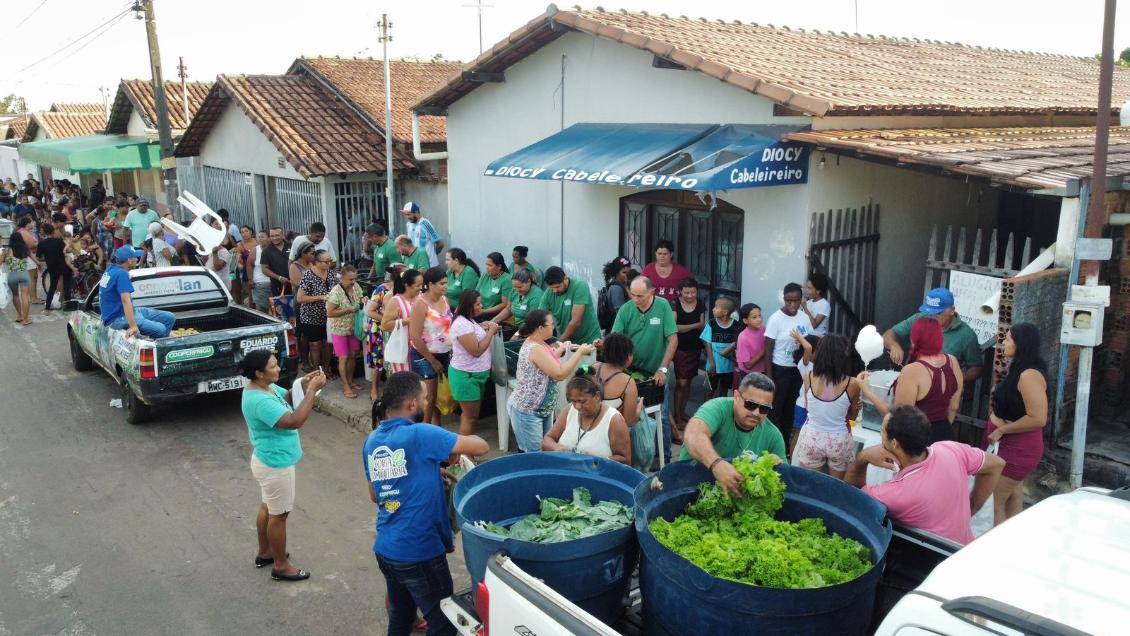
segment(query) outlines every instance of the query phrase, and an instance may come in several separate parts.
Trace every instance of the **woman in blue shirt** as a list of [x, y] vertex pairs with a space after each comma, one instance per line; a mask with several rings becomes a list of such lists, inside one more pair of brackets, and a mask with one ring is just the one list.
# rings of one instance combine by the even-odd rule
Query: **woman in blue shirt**
[[280, 377], [280, 368], [273, 352], [268, 349], [248, 352], [240, 364], [241, 374], [249, 380], [242, 397], [242, 411], [247, 424], [252, 447], [251, 470], [262, 489], [262, 502], [256, 519], [259, 547], [254, 563], [257, 568], [272, 564], [271, 576], [273, 580], [298, 581], [309, 579], [310, 573], [292, 566], [286, 548], [286, 519], [293, 508], [295, 493], [295, 467], [302, 454], [298, 430], [307, 420], [312, 412], [316, 394], [325, 385], [326, 379], [322, 370], [312, 372], [300, 380], [305, 390], [305, 395], [296, 409], [291, 407], [291, 392], [275, 384]]

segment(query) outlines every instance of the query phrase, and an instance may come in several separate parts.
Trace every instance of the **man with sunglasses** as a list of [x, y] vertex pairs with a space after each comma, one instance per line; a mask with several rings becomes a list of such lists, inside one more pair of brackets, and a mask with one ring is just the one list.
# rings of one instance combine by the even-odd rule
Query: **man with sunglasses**
[[786, 456], [783, 434], [767, 418], [772, 409], [775, 386], [773, 381], [765, 374], [754, 372], [745, 376], [731, 397], [716, 398], [704, 403], [690, 420], [684, 432], [684, 442], [679, 459], [684, 460], [693, 458], [710, 469], [718, 484], [727, 492], [739, 494], [743, 477], [728, 460], [744, 454], [756, 458], [766, 451], [780, 459]]

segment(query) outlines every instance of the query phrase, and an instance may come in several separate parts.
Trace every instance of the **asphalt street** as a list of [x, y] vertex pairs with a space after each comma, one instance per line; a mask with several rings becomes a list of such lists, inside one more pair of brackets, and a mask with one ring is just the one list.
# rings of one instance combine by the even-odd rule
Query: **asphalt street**
[[[64, 315], [44, 316], [40, 306], [33, 309], [34, 324], [25, 328], [12, 325], [10, 308], [0, 318], [0, 636], [51, 634], [384, 634], [383, 582], [372, 554], [374, 508], [365, 489], [359, 453], [364, 437], [336, 420], [316, 413], [301, 431], [305, 455], [299, 464], [296, 508], [290, 517], [288, 546], [295, 564], [314, 573], [311, 580], [297, 584], [271, 581], [268, 568], [257, 569], [251, 564], [256, 550], [254, 519], [260, 495], [249, 469], [250, 446], [239, 408], [239, 392], [209, 396], [157, 414], [147, 425], [131, 426], [110, 402], [117, 395], [113, 380], [99, 369], [79, 374], [71, 368]], [[459, 549], [449, 557], [457, 588], [467, 582]]]

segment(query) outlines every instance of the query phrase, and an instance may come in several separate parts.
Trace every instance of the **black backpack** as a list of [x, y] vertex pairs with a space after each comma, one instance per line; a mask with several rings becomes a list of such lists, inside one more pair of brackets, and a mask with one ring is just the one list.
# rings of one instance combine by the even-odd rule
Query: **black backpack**
[[614, 283], [608, 283], [598, 292], [597, 314], [599, 325], [604, 330], [608, 330], [612, 328], [616, 316], [616, 312], [613, 308], [611, 296], [611, 288]]

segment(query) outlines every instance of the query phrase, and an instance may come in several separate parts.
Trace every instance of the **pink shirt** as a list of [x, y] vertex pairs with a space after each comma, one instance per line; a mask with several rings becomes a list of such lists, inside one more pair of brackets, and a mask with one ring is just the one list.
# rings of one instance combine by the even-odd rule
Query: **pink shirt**
[[678, 300], [680, 293], [680, 284], [687, 278], [693, 276], [690, 271], [677, 263], [673, 263], [670, 276], [664, 278], [660, 277], [656, 269], [655, 263], [649, 263], [640, 274], [646, 277], [653, 283], [656, 295], [669, 301], [674, 302]]
[[462, 316], [458, 316], [451, 325], [450, 334], [453, 342], [452, 355], [450, 366], [466, 373], [476, 373], [490, 370], [491, 356], [489, 348], [477, 357], [471, 355], [462, 345], [459, 339], [463, 335], [473, 334], [476, 340], [480, 340], [487, 333], [480, 325]]
[[750, 360], [764, 352], [765, 346], [765, 326], [754, 331], [747, 326], [740, 333], [737, 340], [736, 353], [739, 369], [742, 373], [759, 372], [766, 372], [767, 367], [764, 355], [757, 363], [747, 367], [741, 361]]
[[941, 441], [930, 446], [925, 460], [902, 470], [891, 480], [881, 484], [865, 486], [863, 490], [887, 506], [889, 518], [905, 526], [928, 531], [964, 545], [974, 540], [970, 524], [971, 516], [968, 477], [981, 469], [985, 461], [985, 451], [954, 441]]

